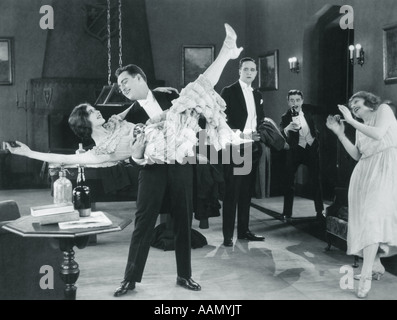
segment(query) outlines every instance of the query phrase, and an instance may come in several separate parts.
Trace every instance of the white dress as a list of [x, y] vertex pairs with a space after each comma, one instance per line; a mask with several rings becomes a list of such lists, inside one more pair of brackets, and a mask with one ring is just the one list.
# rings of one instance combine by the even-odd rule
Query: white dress
[[[373, 139], [356, 130], [356, 144], [362, 156], [353, 171], [350, 181], [348, 199], [349, 197], [349, 218], [348, 222], [347, 251], [348, 254], [362, 256], [364, 247], [373, 244], [380, 243], [380, 248], [378, 252], [380, 256], [388, 256], [396, 253], [397, 239], [397, 122], [394, 117], [390, 117], [390, 125], [384, 137], [379, 141]], [[373, 116], [365, 125], [374, 126], [376, 122], [376, 117], [378, 113], [375, 111]]]

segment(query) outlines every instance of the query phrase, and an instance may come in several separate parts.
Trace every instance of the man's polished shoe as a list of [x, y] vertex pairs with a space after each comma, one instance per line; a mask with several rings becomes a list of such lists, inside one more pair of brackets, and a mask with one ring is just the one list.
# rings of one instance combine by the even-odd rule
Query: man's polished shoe
[[256, 235], [251, 232], [252, 231], [248, 231], [238, 236], [238, 239], [242, 240], [257, 241], [264, 241], [265, 239], [265, 237]]
[[232, 239], [224, 239], [224, 242], [223, 243], [225, 247], [231, 247], [233, 246], [233, 242]]
[[135, 288], [135, 282], [124, 280], [126, 281], [122, 281], [120, 287], [117, 288], [114, 293], [114, 296], [117, 297], [121, 296], [125, 294], [130, 290], [134, 290]]
[[177, 285], [181, 286], [187, 289], [195, 291], [200, 291], [202, 287], [191, 278], [188, 279], [181, 277], [178, 276], [176, 281]]
[[282, 215], [281, 218], [282, 221], [287, 223], [291, 223], [292, 219], [291, 216]]

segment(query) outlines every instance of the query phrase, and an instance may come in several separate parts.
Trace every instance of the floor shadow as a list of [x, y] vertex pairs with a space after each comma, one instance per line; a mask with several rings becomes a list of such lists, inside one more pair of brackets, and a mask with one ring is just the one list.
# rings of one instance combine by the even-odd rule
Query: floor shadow
[[[290, 222], [286, 222], [287, 225], [291, 225], [300, 230], [306, 233], [311, 235], [316, 238], [325, 242], [326, 242], [325, 227], [323, 221], [319, 221], [316, 217], [299, 217], [295, 218], [293, 217]], [[251, 206], [258, 210], [267, 214], [278, 220], [283, 221], [283, 218], [281, 214], [272, 210], [263, 207], [255, 204], [251, 203]]]

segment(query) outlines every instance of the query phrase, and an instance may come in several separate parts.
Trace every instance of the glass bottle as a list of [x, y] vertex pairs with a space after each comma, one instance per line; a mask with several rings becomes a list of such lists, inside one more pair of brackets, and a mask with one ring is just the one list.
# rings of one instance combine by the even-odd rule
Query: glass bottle
[[301, 124], [299, 116], [299, 112], [297, 111], [295, 106], [293, 106], [291, 110], [292, 122], [296, 123], [299, 127], [299, 129], [301, 128]]
[[55, 204], [65, 203], [69, 203], [72, 202], [72, 184], [70, 180], [66, 178], [66, 172], [62, 167], [59, 173], [59, 178], [54, 182], [53, 187], [54, 192], [53, 190], [54, 195], [53, 199]]
[[73, 190], [73, 199], [74, 207], [79, 213], [80, 217], [86, 217], [90, 216], [91, 212], [91, 199], [90, 188], [86, 184], [84, 169], [84, 166], [78, 166], [77, 186]]
[[76, 151], [75, 153], [78, 154], [84, 153], [87, 151], [83, 148], [83, 144], [81, 143], [79, 143], [79, 147]]

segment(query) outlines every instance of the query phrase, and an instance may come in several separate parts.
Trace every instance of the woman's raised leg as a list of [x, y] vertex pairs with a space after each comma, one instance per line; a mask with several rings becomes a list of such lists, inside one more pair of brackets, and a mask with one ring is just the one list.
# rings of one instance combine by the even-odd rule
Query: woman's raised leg
[[218, 55], [213, 63], [206, 70], [203, 75], [211, 82], [212, 86], [215, 86], [219, 80], [221, 74], [228, 61], [234, 59], [238, 58], [240, 54], [243, 49], [242, 47], [238, 48], [236, 42], [237, 36], [233, 28], [225, 22], [226, 37], [224, 41], [223, 45]]

